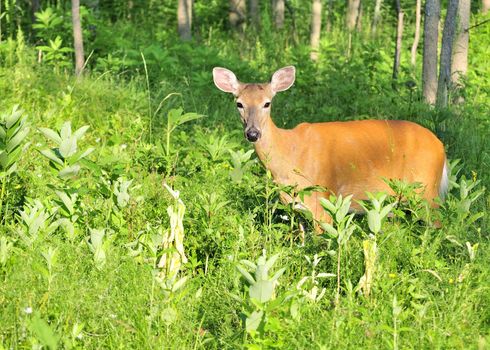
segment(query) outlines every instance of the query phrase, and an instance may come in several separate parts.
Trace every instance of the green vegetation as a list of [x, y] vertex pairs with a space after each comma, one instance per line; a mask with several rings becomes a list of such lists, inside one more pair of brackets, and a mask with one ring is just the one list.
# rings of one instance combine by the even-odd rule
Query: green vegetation
[[[195, 30], [193, 42], [180, 43], [174, 28], [176, 5], [166, 1], [147, 12], [136, 4], [130, 17], [121, 1], [111, 8], [82, 8], [87, 53], [91, 53], [84, 76], [73, 77], [70, 24], [63, 1], [48, 1], [52, 6], [43, 9], [31, 33], [27, 12], [20, 23], [4, 17], [0, 57], [0, 349], [23, 348], [232, 349], [241, 348], [332, 349], [487, 349], [490, 345], [490, 242], [489, 238], [490, 180], [490, 25], [472, 29], [465, 103], [439, 111], [420, 102], [420, 64], [412, 69], [408, 56], [409, 45], [405, 46], [396, 90], [392, 89], [391, 71], [395, 14], [387, 4], [385, 21], [374, 39], [367, 31], [355, 34], [349, 58], [341, 13], [346, 6], [335, 3], [333, 32], [323, 34], [319, 61], [312, 63], [307, 45], [309, 8], [294, 0], [296, 33], [274, 31], [268, 8], [263, 8], [261, 32], [232, 33], [226, 26], [227, 2], [215, 0], [195, 3]], [[413, 120], [433, 130], [445, 143], [452, 166], [449, 195], [439, 209], [429, 210], [409, 184], [392, 184], [408, 200], [393, 208], [393, 199], [377, 194], [363, 204], [368, 215], [354, 216], [347, 212], [348, 197], [321, 202], [335, 219], [319, 237], [307, 217], [278, 201], [280, 191], [246, 142], [232, 98], [214, 88], [211, 72], [214, 65], [232, 68], [243, 81], [266, 81], [277, 68], [292, 64], [298, 69], [295, 86], [273, 99], [272, 114], [278, 126], [291, 127], [301, 122], [380, 118]], [[409, 18], [405, 37], [413, 35]], [[45, 56], [41, 64], [37, 62], [39, 50]], [[471, 23], [484, 17], [476, 14]], [[306, 228], [303, 244], [301, 226]]]

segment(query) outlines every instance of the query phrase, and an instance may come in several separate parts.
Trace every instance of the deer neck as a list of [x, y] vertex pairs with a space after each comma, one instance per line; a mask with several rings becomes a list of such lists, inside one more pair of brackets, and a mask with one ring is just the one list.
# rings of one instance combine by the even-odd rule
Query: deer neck
[[276, 181], [281, 183], [286, 182], [287, 184], [289, 170], [295, 166], [290, 163], [291, 158], [290, 139], [290, 130], [282, 129], [276, 126], [269, 116], [262, 130], [262, 136], [254, 145], [257, 155], [266, 168], [271, 171], [272, 175]]

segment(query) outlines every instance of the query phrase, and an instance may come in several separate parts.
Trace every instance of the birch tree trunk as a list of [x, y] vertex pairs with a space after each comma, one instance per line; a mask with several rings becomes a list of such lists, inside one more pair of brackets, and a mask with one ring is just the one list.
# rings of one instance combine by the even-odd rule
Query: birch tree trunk
[[273, 4], [274, 24], [277, 30], [278, 29], [282, 29], [284, 25], [284, 17], [285, 5], [284, 0], [273, 0]]
[[187, 41], [191, 40], [192, 36], [191, 32], [192, 24], [192, 12], [193, 0], [178, 0], [177, 18], [178, 22], [178, 30], [179, 36], [183, 41]]
[[82, 31], [81, 27], [80, 10], [80, 5], [79, 0], [72, 0], [72, 17], [73, 33], [74, 41], [75, 63], [75, 73], [78, 77], [81, 74], [84, 66], [84, 52]]
[[423, 75], [422, 79], [423, 83], [423, 96], [427, 104], [435, 104], [437, 91], [437, 71], [438, 55], [437, 55], [440, 12], [440, 0], [426, 0], [425, 7], [424, 30], [423, 66]]
[[240, 30], [238, 31], [243, 32], [246, 19], [246, 0], [230, 0], [230, 7], [229, 18], [230, 26], [235, 29]]
[[259, 4], [259, 0], [249, 0], [250, 10], [250, 15], [253, 27], [258, 30], [260, 25], [260, 17]]
[[412, 66], [415, 66], [416, 64], [417, 50], [419, 42], [420, 36], [421, 11], [421, 0], [417, 0], [416, 5], [416, 13], [415, 30], [414, 41], [411, 50], [411, 62]]
[[376, 0], [375, 6], [373, 19], [372, 24], [372, 34], [375, 35], [376, 33], [378, 24], [380, 19], [381, 13], [381, 8], [382, 0]]
[[346, 23], [347, 29], [351, 32], [355, 29], [356, 25], [358, 22], [359, 11], [360, 11], [361, 0], [348, 0], [348, 9], [346, 19]]
[[437, 96], [436, 105], [442, 108], [447, 107], [448, 101], [448, 93], [451, 82], [451, 66], [453, 42], [456, 29], [456, 20], [459, 0], [449, 0], [444, 26], [442, 40], [439, 77], [438, 82]]
[[321, 23], [322, 5], [321, 0], [313, 0], [312, 5], [311, 29], [310, 43], [311, 45], [311, 52], [310, 56], [313, 61], [316, 61], [318, 58], [319, 45], [320, 41]]
[[39, 11], [40, 7], [40, 1], [38, 0], [32, 0], [31, 5], [31, 17], [32, 23], [35, 23], [36, 17], [35, 18], [35, 13]]
[[[453, 86], [456, 90], [460, 90], [464, 88], [464, 78], [466, 77], [468, 65], [469, 25], [471, 4], [471, 0], [460, 0], [458, 10], [458, 21], [456, 38], [454, 42], [453, 55], [451, 67], [451, 78]], [[464, 98], [460, 95], [454, 100], [456, 103], [460, 103], [464, 102]]]
[[490, 0], [482, 0], [482, 14], [486, 14], [490, 9]]
[[404, 14], [400, 5], [400, 0], [396, 0], [396, 6], [397, 14], [398, 22], [397, 20], [396, 41], [396, 45], [392, 77], [393, 81], [393, 87], [395, 87], [395, 84], [398, 77], [398, 73], [399, 69], [401, 52], [402, 41], [403, 27], [403, 22]]
[[332, 24], [333, 4], [333, 0], [328, 0], [327, 10], [326, 17], [326, 30], [327, 32], [331, 32]]

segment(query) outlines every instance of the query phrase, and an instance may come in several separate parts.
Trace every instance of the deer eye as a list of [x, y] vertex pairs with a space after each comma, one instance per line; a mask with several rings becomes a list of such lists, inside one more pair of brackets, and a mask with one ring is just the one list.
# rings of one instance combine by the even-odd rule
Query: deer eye
[[270, 102], [267, 102], [264, 104], [264, 108], [266, 108], [270, 107]]
[[239, 109], [243, 108], [243, 107], [242, 103], [238, 102], [236, 104], [237, 108], [241, 108]]

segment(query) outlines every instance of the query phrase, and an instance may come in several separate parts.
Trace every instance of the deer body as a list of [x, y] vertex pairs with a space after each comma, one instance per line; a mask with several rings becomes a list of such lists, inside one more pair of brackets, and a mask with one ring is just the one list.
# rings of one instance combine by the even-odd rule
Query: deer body
[[[245, 126], [245, 137], [254, 143], [255, 149], [263, 164], [270, 170], [275, 181], [280, 184], [294, 186], [299, 190], [306, 187], [317, 185], [326, 188], [327, 192], [317, 192], [304, 198], [303, 204], [310, 210], [316, 220], [329, 220], [319, 202], [319, 198], [327, 197], [331, 194], [352, 195], [354, 199], [366, 199], [366, 192], [374, 193], [381, 191], [392, 193], [384, 179], [399, 179], [410, 183], [419, 182], [423, 184], [423, 197], [433, 204], [436, 197], [444, 192], [447, 185], [446, 157], [443, 144], [431, 131], [417, 124], [406, 121], [368, 120], [343, 122], [303, 123], [290, 130], [278, 128], [270, 118], [270, 102], [276, 92], [285, 90], [291, 86], [294, 81], [294, 67], [286, 67], [275, 73], [270, 84], [240, 84], [233, 73], [223, 68], [216, 68], [213, 72], [215, 83], [221, 90], [233, 93], [237, 99], [237, 105]], [[281, 195], [282, 201], [292, 201], [286, 194]], [[355, 203], [353, 209], [359, 209]]]

